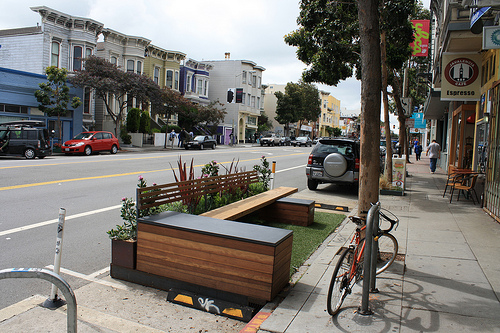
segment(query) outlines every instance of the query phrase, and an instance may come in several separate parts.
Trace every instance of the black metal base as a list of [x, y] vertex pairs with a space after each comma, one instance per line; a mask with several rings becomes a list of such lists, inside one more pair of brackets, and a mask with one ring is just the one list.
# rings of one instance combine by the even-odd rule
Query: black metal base
[[60, 298], [56, 295], [56, 298], [53, 300], [49, 298], [42, 303], [41, 306], [45, 308], [52, 309], [56, 309], [66, 304], [66, 301]]

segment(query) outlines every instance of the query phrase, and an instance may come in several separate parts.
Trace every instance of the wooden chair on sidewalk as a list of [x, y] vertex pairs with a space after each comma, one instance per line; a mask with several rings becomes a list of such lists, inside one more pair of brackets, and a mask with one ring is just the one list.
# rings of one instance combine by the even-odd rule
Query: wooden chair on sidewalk
[[457, 184], [461, 184], [465, 174], [459, 173], [456, 171], [458, 170], [455, 166], [451, 165], [449, 167], [448, 173], [448, 177], [445, 184], [445, 188], [443, 194], [443, 198], [444, 198], [448, 189], [448, 187], [450, 187], [450, 191], [453, 186]]
[[458, 194], [457, 201], [458, 201], [460, 197], [460, 193], [463, 192], [465, 197], [465, 195], [466, 195], [472, 199], [474, 206], [475, 204], [473, 193], [476, 197], [476, 199], [479, 203], [479, 200], [476, 192], [474, 188], [478, 177], [478, 174], [474, 174], [467, 176], [462, 179], [462, 183], [452, 186], [450, 199], [450, 203], [451, 203], [453, 195], [455, 189], [458, 190]]

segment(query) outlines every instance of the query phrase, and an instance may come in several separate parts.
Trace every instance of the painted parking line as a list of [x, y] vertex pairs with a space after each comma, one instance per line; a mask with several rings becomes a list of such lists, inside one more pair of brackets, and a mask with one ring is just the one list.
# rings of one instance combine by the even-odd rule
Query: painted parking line
[[[50, 220], [29, 225], [24, 226], [3, 231], [0, 231], [0, 236], [10, 235], [11, 234], [32, 229], [52, 224], [59, 223], [59, 218]], [[65, 221], [83, 217], [108, 211], [121, 208], [123, 206], [120, 204], [116, 205], [99, 209], [81, 213], [68, 216], [66, 216]]]
[[[109, 271], [109, 267], [103, 269], [99, 271], [93, 273], [89, 275], [87, 275], [80, 273], [67, 269], [61, 267], [59, 272], [67, 275], [88, 281], [96, 283], [118, 289], [125, 290], [130, 290], [130, 288], [123, 284], [118, 283], [99, 279], [95, 277], [101, 274]], [[52, 265], [48, 265], [44, 267], [51, 270], [55, 267]]]

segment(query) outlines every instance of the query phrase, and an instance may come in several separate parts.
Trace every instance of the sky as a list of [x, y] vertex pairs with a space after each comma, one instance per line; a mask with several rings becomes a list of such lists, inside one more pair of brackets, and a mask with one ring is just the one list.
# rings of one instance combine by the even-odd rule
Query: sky
[[[81, 0], [77, 1], [57, 0], [34, 1], [30, 0], [16, 0], [2, 3], [0, 13], [0, 30], [34, 26], [41, 22], [40, 15], [32, 11], [30, 7], [43, 5], [72, 16], [88, 18], [101, 22], [106, 27], [128, 35], [138, 36], [150, 39], [154, 45], [165, 49], [186, 53], [188, 57], [198, 61], [207, 60], [223, 60], [225, 52], [230, 52], [232, 60], [250, 60], [265, 68], [262, 81], [266, 84], [284, 84], [298, 81], [306, 65], [296, 59], [296, 49], [286, 44], [282, 37], [298, 28], [296, 21], [299, 14], [299, 0], [191, 0], [187, 1], [161, 0]], [[336, 87], [317, 84], [318, 89], [329, 92], [334, 97], [341, 101], [341, 110], [348, 114], [360, 112], [360, 82], [352, 78], [340, 83]], [[424, 7], [428, 9], [430, 0], [423, 0]]]

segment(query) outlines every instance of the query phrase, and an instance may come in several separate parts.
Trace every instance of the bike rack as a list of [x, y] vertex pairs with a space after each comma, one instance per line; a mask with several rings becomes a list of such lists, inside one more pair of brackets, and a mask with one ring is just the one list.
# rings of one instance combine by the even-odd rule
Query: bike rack
[[359, 312], [362, 315], [370, 315], [374, 313], [369, 308], [369, 295], [370, 291], [377, 292], [376, 285], [376, 267], [378, 248], [378, 242], [374, 240], [374, 232], [376, 231], [379, 224], [379, 220], [380, 202], [375, 203], [368, 212], [366, 223], [365, 246], [364, 255], [363, 276], [362, 303]]
[[62, 292], [65, 297], [68, 306], [67, 309], [67, 332], [76, 333], [77, 329], [77, 305], [75, 296], [69, 284], [57, 274], [49, 270], [37, 268], [10, 268], [8, 269], [0, 270], [0, 279], [15, 278], [37, 278], [46, 280], [57, 286]]

